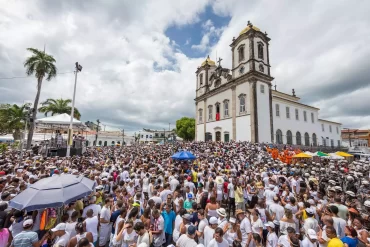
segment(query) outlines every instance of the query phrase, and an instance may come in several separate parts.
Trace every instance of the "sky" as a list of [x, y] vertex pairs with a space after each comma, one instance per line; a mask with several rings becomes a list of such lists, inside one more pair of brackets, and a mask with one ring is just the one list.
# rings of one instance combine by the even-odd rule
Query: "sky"
[[[349, 128], [370, 128], [370, 72], [370, 19], [368, 15], [370, 8], [370, 1], [316, 0], [307, 1], [285, 0], [270, 1], [228, 0], [141, 0], [137, 1], [125, 0], [52, 1], [42, 0], [0, 0], [0, 99], [0, 103], [16, 103], [33, 102], [36, 94], [36, 78], [26, 77], [23, 63], [30, 54], [25, 48], [31, 47], [44, 50], [55, 57], [59, 74], [54, 80], [43, 82], [40, 102], [50, 98], [72, 98], [74, 81], [74, 64], [78, 61], [84, 68], [78, 75], [76, 106], [82, 115], [82, 121], [94, 121], [98, 119], [110, 130], [123, 127], [129, 133], [145, 128], [161, 129], [175, 126], [176, 120], [184, 116], [195, 117], [195, 71], [208, 54], [214, 60], [221, 56], [223, 67], [231, 68], [231, 56], [230, 43], [250, 21], [270, 37], [270, 55], [271, 73], [279, 91], [290, 93], [293, 88], [302, 102], [320, 108], [319, 117], [338, 122]], [[13, 79], [1, 79], [10, 77], [21, 77]]]

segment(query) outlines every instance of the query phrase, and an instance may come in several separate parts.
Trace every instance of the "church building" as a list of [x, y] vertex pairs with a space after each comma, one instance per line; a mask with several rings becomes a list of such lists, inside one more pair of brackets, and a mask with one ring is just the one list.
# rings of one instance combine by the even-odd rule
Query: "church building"
[[221, 59], [216, 63], [208, 57], [196, 71], [196, 141], [244, 141], [313, 146], [328, 146], [335, 147], [341, 145], [341, 124], [335, 122], [319, 119], [319, 108], [300, 103], [300, 98], [296, 96], [293, 88], [291, 95], [278, 91], [272, 85], [273, 78], [270, 72], [269, 46], [270, 38], [258, 28], [248, 21], [247, 27], [241, 31], [238, 37], [233, 39], [231, 44], [232, 58], [232, 68], [228, 69], [221, 66]]

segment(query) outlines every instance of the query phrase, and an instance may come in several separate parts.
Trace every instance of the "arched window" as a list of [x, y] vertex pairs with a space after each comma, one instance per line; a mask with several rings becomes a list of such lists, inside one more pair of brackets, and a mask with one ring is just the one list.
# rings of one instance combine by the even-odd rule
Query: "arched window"
[[114, 145], [115, 145], [115, 141], [112, 141], [111, 144]]
[[215, 83], [215, 88], [220, 86], [221, 85], [221, 81], [219, 78]]
[[263, 59], [264, 55], [263, 57], [263, 45], [264, 44], [260, 43], [258, 45], [258, 57], [259, 59]]
[[261, 63], [259, 66], [259, 71], [263, 73], [264, 71], [264, 67]]
[[203, 86], [203, 74], [200, 74], [199, 78], [200, 82], [200, 87]]
[[293, 144], [292, 137], [292, 132], [289, 130], [288, 129], [286, 136], [287, 134], [287, 144], [292, 145]]
[[282, 136], [282, 132], [279, 128], [276, 132], [276, 143], [278, 144], [282, 144], [283, 143]]
[[246, 94], [240, 94], [239, 97], [240, 113], [242, 113], [246, 112]]
[[301, 142], [301, 133], [300, 132], [296, 132], [296, 145], [302, 145]]
[[205, 141], [212, 141], [212, 134], [210, 132], [206, 132], [205, 135]]
[[102, 141], [100, 140], [98, 143], [99, 147], [100, 146], [102, 145]]
[[238, 51], [239, 62], [244, 60], [244, 45], [240, 45], [242, 46], [239, 46]]
[[310, 144], [310, 138], [308, 133], [306, 132], [304, 136], [305, 140], [305, 146], [309, 146]]
[[107, 141], [104, 141], [104, 146], [107, 146]]
[[313, 133], [312, 138], [313, 146], [317, 146], [317, 138], [315, 133]]

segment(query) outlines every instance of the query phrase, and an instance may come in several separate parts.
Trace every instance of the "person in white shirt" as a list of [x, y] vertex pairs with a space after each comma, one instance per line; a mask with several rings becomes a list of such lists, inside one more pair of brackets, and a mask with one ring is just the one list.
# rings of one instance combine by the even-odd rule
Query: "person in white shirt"
[[168, 183], [167, 182], [164, 186], [164, 190], [160, 192], [160, 197], [163, 203], [164, 202], [168, 199], [167, 198], [168, 195], [174, 193], [168, 188], [170, 188], [170, 184]]
[[211, 217], [209, 221], [209, 225], [205, 226], [204, 231], [204, 246], [208, 246], [210, 242], [213, 238], [215, 231], [218, 225], [218, 221], [216, 217]]
[[273, 200], [273, 202], [269, 207], [269, 212], [271, 216], [276, 227], [277, 229], [280, 225], [280, 221], [283, 217], [285, 213], [284, 207], [277, 203], [280, 201], [278, 197], [275, 196]]
[[203, 209], [199, 209], [201, 210], [198, 210], [198, 219], [200, 220], [198, 225], [198, 229], [196, 233], [200, 244], [204, 244], [204, 238], [203, 236], [205, 227], [209, 225], [208, 221], [206, 217], [205, 212]]
[[157, 190], [153, 190], [152, 195], [153, 196], [149, 198], [149, 200], [153, 200], [155, 204], [155, 205], [160, 204], [162, 204], [162, 200], [161, 197], [158, 196], [158, 194]]
[[171, 179], [169, 183], [170, 183], [170, 188], [173, 193], [176, 189], [178, 185], [180, 185], [179, 181], [178, 180], [176, 175], [173, 179]]
[[99, 241], [99, 245], [100, 247], [104, 247], [109, 240], [110, 239], [111, 225], [110, 221], [111, 213], [110, 208], [112, 203], [109, 198], [106, 198], [105, 200], [105, 204], [102, 209], [101, 211], [100, 218], [100, 222]]
[[68, 241], [69, 243], [70, 236], [68, 232], [66, 232], [66, 224], [64, 223], [60, 223], [55, 227], [50, 230], [53, 232], [53, 237], [56, 237], [54, 241], [54, 246], [63, 247], [67, 247]]
[[178, 239], [176, 243], [176, 247], [196, 247], [197, 245], [197, 244], [194, 239], [196, 234], [196, 227], [191, 225], [190, 225], [187, 230], [187, 234], [185, 234], [181, 235], [179, 239]]
[[266, 202], [266, 206], [269, 207], [269, 205], [273, 203], [274, 198], [276, 195], [276, 194], [273, 190], [275, 186], [271, 184], [266, 188], [266, 189], [263, 194], [264, 198], [265, 196]]
[[278, 239], [278, 243], [276, 244], [280, 247], [291, 247], [291, 241], [297, 239], [296, 234], [296, 232], [294, 228], [292, 227], [288, 227], [287, 230], [288, 234], [286, 235], [281, 235]]
[[242, 236], [241, 246], [249, 246], [250, 243], [252, 239], [252, 232], [250, 220], [245, 216], [245, 212], [239, 209], [240, 210], [236, 210], [235, 214], [238, 219], [241, 223], [240, 224], [240, 229]]
[[93, 241], [95, 245], [96, 246], [98, 239], [98, 228], [99, 220], [97, 216], [93, 216], [93, 210], [91, 209], [89, 209], [86, 214], [87, 216], [83, 223], [84, 227], [86, 230], [86, 232], [91, 232], [93, 237]]
[[339, 210], [337, 206], [333, 205], [331, 205], [328, 207], [328, 211], [331, 212], [331, 215], [334, 223], [333, 226], [336, 230], [339, 239], [345, 237], [345, 228], [347, 224], [345, 220], [339, 217], [338, 214]]
[[318, 237], [315, 230], [311, 229], [308, 229], [306, 234], [304, 235], [306, 236], [301, 243], [301, 247], [316, 247], [317, 245], [317, 241]]
[[228, 241], [227, 240], [223, 238], [224, 233], [222, 228], [218, 227], [215, 230], [214, 237], [209, 243], [207, 247], [228, 247], [229, 245]]
[[154, 209], [152, 212], [152, 219], [150, 229], [151, 227], [151, 231], [153, 238], [153, 246], [157, 247], [161, 246], [166, 242], [164, 225], [165, 223], [163, 218], [160, 213], [157, 209]]
[[272, 222], [270, 221], [265, 224], [265, 225], [268, 231], [268, 233], [266, 239], [266, 247], [277, 247], [278, 239], [278, 238], [275, 232], [275, 224]]
[[236, 182], [237, 182], [236, 178], [234, 178], [231, 183], [229, 183], [227, 187], [228, 191], [228, 201], [229, 199], [228, 206], [228, 211], [231, 213], [229, 214], [235, 215], [235, 207], [236, 209], [235, 200], [235, 196]]
[[87, 215], [86, 214], [89, 209], [92, 209], [93, 211], [93, 216], [95, 216], [99, 217], [99, 216], [101, 212], [101, 206], [96, 204], [95, 205], [96, 199], [96, 197], [94, 196], [92, 196], [89, 201], [90, 205], [89, 205], [83, 209], [83, 212], [82, 217], [85, 218], [86, 218]]

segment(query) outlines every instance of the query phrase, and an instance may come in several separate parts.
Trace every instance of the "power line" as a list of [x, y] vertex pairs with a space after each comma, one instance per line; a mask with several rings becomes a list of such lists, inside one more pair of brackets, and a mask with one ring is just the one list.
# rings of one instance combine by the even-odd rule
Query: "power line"
[[[16, 76], [14, 77], [0, 77], [0, 80], [7, 80], [12, 79], [27, 78], [34, 78], [30, 76]], [[65, 72], [57, 73], [59, 76], [59, 74], [63, 74], [74, 73], [74, 71], [68, 71], [70, 72]]]

